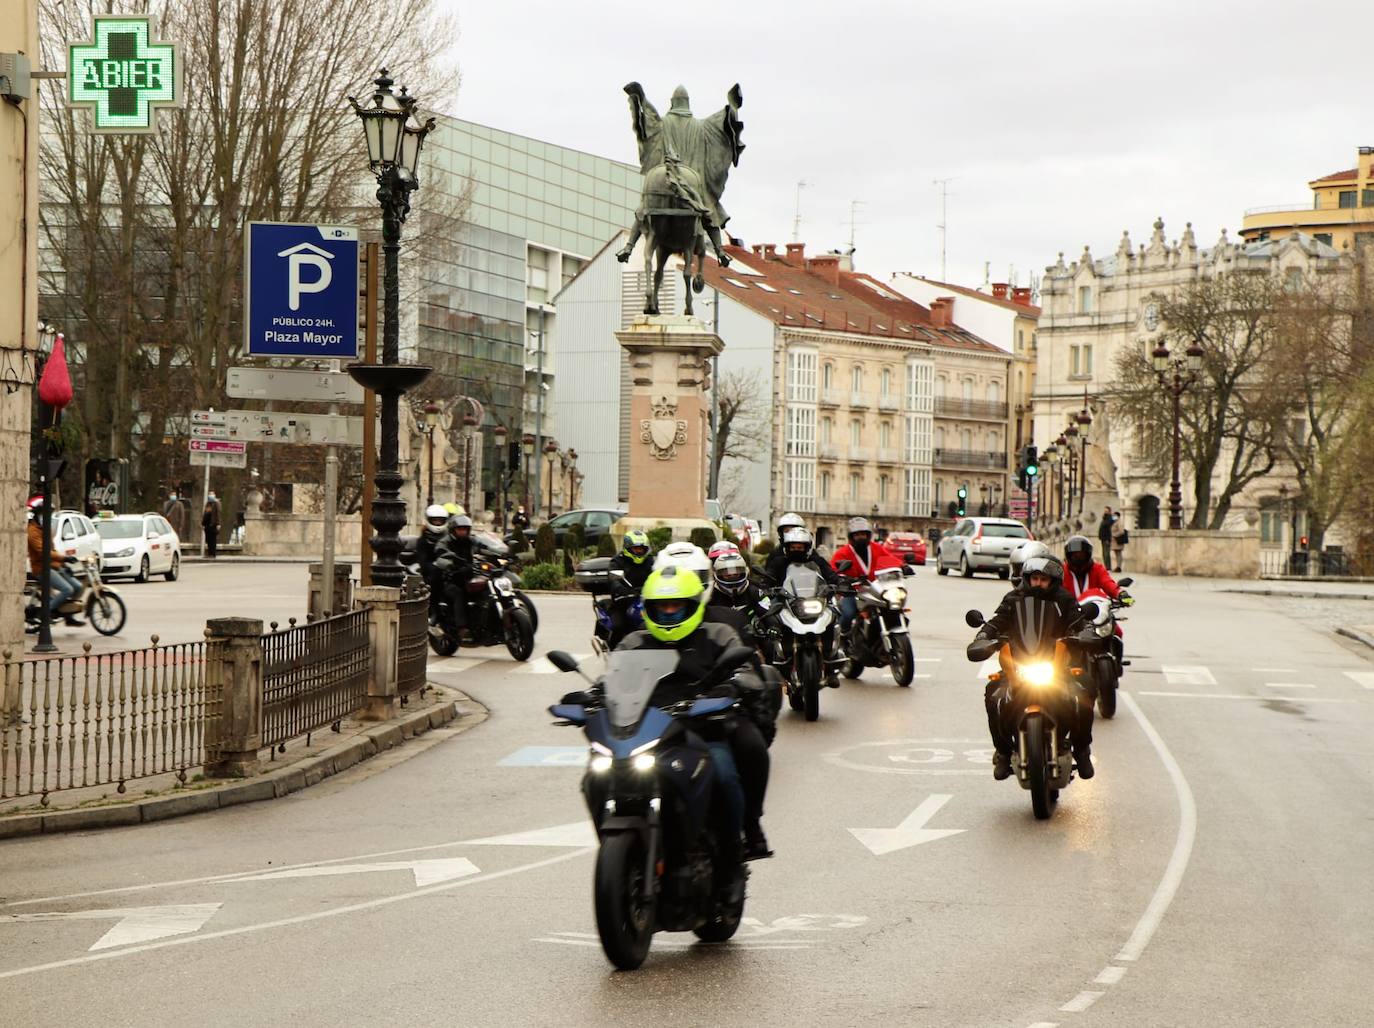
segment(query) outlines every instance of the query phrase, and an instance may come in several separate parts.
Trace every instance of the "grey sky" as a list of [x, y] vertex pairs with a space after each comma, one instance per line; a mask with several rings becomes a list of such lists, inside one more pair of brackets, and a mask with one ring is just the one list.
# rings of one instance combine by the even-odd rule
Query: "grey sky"
[[1138, 246], [1159, 214], [1171, 240], [1192, 220], [1200, 245], [1211, 245], [1223, 224], [1234, 233], [1247, 206], [1310, 202], [1307, 179], [1353, 166], [1357, 145], [1374, 145], [1374, 114], [1361, 86], [1374, 30], [1374, 4], [1354, 0], [1315, 6], [1271, 0], [1174, 0], [1130, 5], [1062, 0], [935, 3], [867, 0], [674, 4], [595, 0], [441, 0], [460, 20], [453, 52], [464, 78], [454, 115], [622, 160], [636, 160], [622, 85], [638, 79], [661, 108], [679, 80], [688, 87], [698, 116], [717, 110], [733, 81], [743, 86], [746, 151], [728, 186], [729, 231], [751, 243], [790, 240], [798, 178], [813, 184], [802, 193], [802, 238], [813, 251], [846, 244], [850, 201], [860, 199], [857, 268], [882, 277], [895, 270], [939, 275], [937, 178], [950, 177], [948, 264], [950, 278], [977, 286], [989, 261], [993, 280], [1043, 271], [1061, 249], [1071, 261], [1088, 242], [1099, 257], [1114, 250], [1124, 227]]

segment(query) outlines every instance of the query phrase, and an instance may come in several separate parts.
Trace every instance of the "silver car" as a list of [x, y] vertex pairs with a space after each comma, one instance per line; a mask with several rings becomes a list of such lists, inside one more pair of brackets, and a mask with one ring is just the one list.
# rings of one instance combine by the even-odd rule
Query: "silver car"
[[939, 575], [946, 575], [956, 567], [963, 577], [970, 577], [977, 571], [996, 571], [1004, 580], [1010, 576], [1010, 553], [1015, 546], [1031, 537], [1025, 526], [1019, 521], [1001, 518], [969, 517], [959, 521], [951, 531], [940, 538], [936, 552], [936, 564]]

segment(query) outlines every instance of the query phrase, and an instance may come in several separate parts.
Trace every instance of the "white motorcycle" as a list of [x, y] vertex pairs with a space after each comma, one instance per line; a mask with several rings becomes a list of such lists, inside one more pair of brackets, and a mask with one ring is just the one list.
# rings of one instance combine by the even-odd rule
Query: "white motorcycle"
[[805, 565], [789, 566], [783, 586], [774, 593], [776, 603], [765, 617], [775, 618], [780, 628], [779, 650], [774, 664], [784, 676], [790, 708], [802, 712], [808, 722], [819, 718], [819, 697], [826, 664], [833, 657], [837, 628], [836, 613], [829, 599], [830, 589], [815, 569]]

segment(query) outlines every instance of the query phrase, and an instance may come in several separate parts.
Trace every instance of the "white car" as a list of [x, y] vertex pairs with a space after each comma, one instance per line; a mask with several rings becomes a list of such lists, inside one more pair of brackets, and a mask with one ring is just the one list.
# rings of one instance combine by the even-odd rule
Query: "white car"
[[153, 574], [163, 574], [169, 582], [178, 578], [181, 557], [179, 538], [166, 519], [155, 513], [100, 518], [96, 524], [103, 546], [102, 573], [103, 577], [132, 576], [139, 582], [147, 582]]
[[102, 542], [91, 520], [79, 512], [72, 510], [62, 510], [54, 513], [52, 523], [52, 538], [53, 548], [65, 557], [72, 557], [79, 560], [94, 559], [99, 566], [102, 560]]
[[995, 571], [1003, 580], [1010, 577], [1010, 552], [1017, 545], [1033, 537], [1023, 524], [1012, 519], [980, 517], [968, 517], [959, 521], [951, 531], [940, 538], [936, 550], [936, 566], [939, 575], [947, 575], [951, 569], [957, 569], [964, 578], [971, 577], [977, 571]]

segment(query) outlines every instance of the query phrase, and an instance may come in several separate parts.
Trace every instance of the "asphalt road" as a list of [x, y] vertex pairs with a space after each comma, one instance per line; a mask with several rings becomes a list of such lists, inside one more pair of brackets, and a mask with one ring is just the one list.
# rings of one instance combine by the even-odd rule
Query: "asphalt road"
[[[1370, 874], [1374, 824], [1374, 663], [1320, 625], [1287, 616], [1284, 601], [1218, 593], [1200, 584], [1142, 580], [1126, 631], [1131, 667], [1119, 716], [1096, 729], [1096, 778], [1071, 784], [1050, 822], [1034, 821], [1026, 792], [991, 778], [977, 669], [963, 658], [965, 608], [994, 606], [1004, 583], [924, 574], [912, 581], [919, 678], [908, 691], [873, 673], [824, 695], [819, 723], [785, 713], [775, 748], [766, 826], [778, 856], [754, 866], [745, 926], [731, 944], [703, 947], [690, 936], [659, 935], [641, 971], [612, 973], [596, 942], [590, 901], [592, 852], [577, 787], [584, 752], [576, 730], [552, 726], [542, 709], [573, 684], [541, 660], [519, 668], [494, 650], [432, 662], [433, 677], [460, 686], [492, 710], [488, 722], [456, 738], [366, 765], [281, 801], [131, 829], [0, 844], [0, 991], [9, 1024], [397, 1025], [768, 1024], [867, 1025], [1367, 1025], [1374, 903]], [[588, 653], [588, 600], [541, 596], [540, 654], [551, 647]], [[257, 571], [263, 595], [304, 595], [300, 568]], [[882, 853], [872, 829], [895, 829], [908, 819], [912, 845]]]

